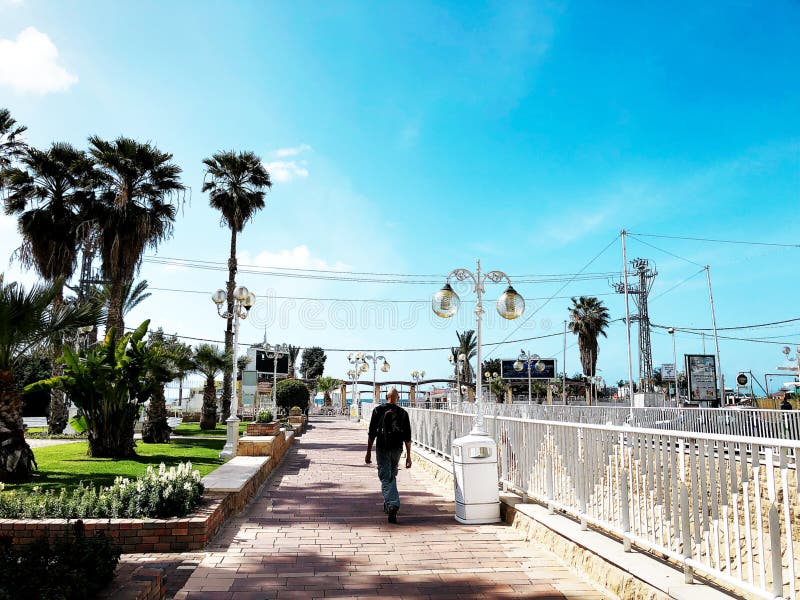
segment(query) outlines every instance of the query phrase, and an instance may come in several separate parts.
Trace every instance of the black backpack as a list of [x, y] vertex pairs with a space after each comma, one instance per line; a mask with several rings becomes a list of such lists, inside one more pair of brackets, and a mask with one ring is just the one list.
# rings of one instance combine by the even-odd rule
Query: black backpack
[[392, 408], [386, 408], [380, 419], [378, 427], [378, 440], [382, 448], [392, 449], [402, 448], [403, 442], [403, 431], [401, 426], [399, 410]]

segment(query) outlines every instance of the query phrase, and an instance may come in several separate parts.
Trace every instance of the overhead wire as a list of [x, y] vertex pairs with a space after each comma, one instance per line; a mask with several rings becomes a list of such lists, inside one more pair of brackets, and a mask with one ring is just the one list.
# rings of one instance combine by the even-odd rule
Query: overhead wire
[[737, 240], [713, 238], [706, 238], [687, 236], [680, 236], [661, 234], [633, 233], [629, 232], [630, 235], [645, 237], [659, 238], [692, 241], [697, 241], [713, 243], [738, 244], [741, 245], [766, 246], [792, 248], [800, 249], [800, 244], [793, 243], [771, 242], [744, 240]]

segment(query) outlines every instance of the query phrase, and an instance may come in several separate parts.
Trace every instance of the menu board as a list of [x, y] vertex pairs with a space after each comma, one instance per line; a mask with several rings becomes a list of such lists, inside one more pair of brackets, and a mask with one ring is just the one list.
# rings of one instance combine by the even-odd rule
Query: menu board
[[715, 355], [685, 355], [686, 369], [688, 376], [688, 398], [689, 402], [713, 402], [718, 400]]

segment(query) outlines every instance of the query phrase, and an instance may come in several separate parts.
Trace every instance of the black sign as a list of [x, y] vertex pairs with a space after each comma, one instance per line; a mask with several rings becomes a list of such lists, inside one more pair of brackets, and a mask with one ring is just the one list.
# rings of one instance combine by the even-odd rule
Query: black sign
[[[557, 377], [556, 372], [556, 359], [540, 358], [542, 359], [530, 361], [530, 375], [531, 379], [552, 379]], [[513, 366], [517, 359], [503, 359], [501, 362], [501, 377], [507, 380], [511, 380], [515, 379], [519, 380], [528, 378], [528, 361], [520, 361], [522, 367], [522, 371], [516, 371]], [[539, 368], [536, 367], [539, 362]]]
[[262, 373], [267, 373], [272, 374], [275, 369], [277, 374], [288, 375], [288, 356], [284, 354], [284, 355], [277, 359], [277, 365], [274, 365], [274, 358], [267, 358], [265, 350], [256, 350], [256, 371]]
[[746, 386], [748, 383], [748, 377], [744, 373], [740, 373], [737, 377], [737, 382], [739, 386]]

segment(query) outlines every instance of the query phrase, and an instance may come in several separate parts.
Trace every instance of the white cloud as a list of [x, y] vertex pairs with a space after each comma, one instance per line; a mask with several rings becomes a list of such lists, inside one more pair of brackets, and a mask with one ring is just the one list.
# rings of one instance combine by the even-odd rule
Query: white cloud
[[344, 271], [350, 269], [349, 265], [338, 261], [332, 264], [323, 259], [312, 256], [311, 252], [306, 245], [299, 245], [293, 248], [281, 250], [277, 252], [263, 251], [252, 257], [248, 251], [238, 253], [238, 263], [262, 267], [276, 267], [288, 269], [313, 269], [339, 271]]
[[[274, 181], [284, 183], [296, 178], [304, 178], [308, 177], [309, 173], [306, 160], [292, 159], [294, 160], [277, 160], [269, 162], [265, 162], [264, 165]], [[313, 151], [310, 145], [304, 143], [297, 146], [284, 148], [273, 151], [272, 154], [279, 159], [283, 159], [291, 157], [296, 157], [303, 153]]]
[[70, 73], [58, 63], [58, 50], [48, 36], [33, 27], [28, 27], [19, 33], [16, 40], [0, 39], [0, 85], [7, 86], [18, 92], [31, 92], [41, 94], [66, 90], [78, 81], [78, 77]]
[[298, 146], [279, 149], [274, 152], [275, 156], [280, 157], [284, 157], [295, 156], [304, 152], [312, 150], [311, 146], [307, 144], [301, 144]]

